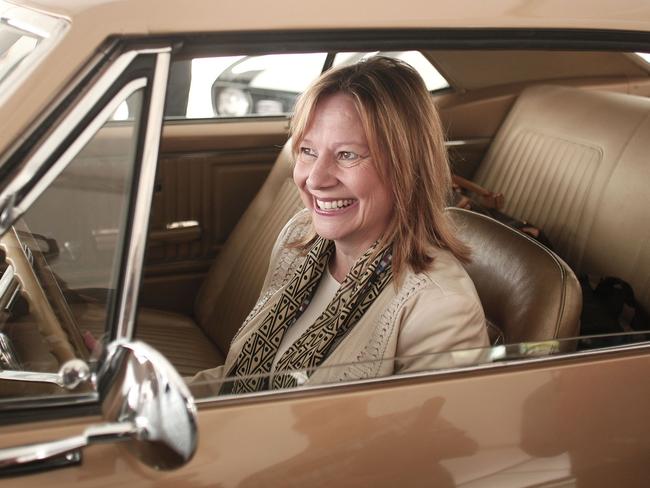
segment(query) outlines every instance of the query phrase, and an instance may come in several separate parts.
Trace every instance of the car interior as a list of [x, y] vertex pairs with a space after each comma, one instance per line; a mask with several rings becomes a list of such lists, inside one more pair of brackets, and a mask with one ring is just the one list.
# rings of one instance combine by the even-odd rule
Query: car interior
[[[447, 81], [448, 87], [431, 92], [445, 128], [452, 172], [504, 197], [501, 212], [544, 230], [553, 249], [488, 216], [456, 207], [448, 209], [463, 238], [473, 247], [473, 261], [466, 266], [484, 305], [492, 344], [508, 344], [579, 336], [583, 294], [578, 277], [600, 278], [612, 275], [630, 284], [641, 307], [649, 311], [650, 305], [650, 238], [648, 221], [650, 166], [646, 160], [650, 142], [650, 64], [634, 53], [607, 51], [517, 50], [422, 50], [422, 54]], [[223, 364], [231, 339], [256, 302], [265, 277], [272, 246], [282, 227], [302, 206], [292, 180], [292, 157], [288, 142], [288, 117], [275, 115], [195, 119], [171, 116], [165, 119], [148, 234], [143, 284], [140, 292], [136, 336], [164, 354], [184, 377]], [[103, 292], [88, 288], [70, 300], [71, 320], [97, 337], [104, 335], [106, 317], [95, 306]], [[171, 72], [170, 89], [187, 82], [189, 61], [197, 57], [197, 50], [179, 50], [175, 63], [186, 68]], [[107, 138], [115, 140], [125, 129], [117, 122]], [[94, 246], [111, 235], [100, 233], [94, 236]], [[73, 293], [61, 284], [63, 296]]]
[[[451, 211], [467, 241], [474, 245], [473, 261], [468, 267], [486, 311], [492, 343], [510, 343], [572, 337], [580, 334], [581, 290], [576, 275], [617, 276], [631, 284], [641, 305], [650, 306], [650, 281], [639, 269], [650, 269], [650, 250], [644, 216], [650, 196], [641, 183], [649, 176], [650, 168], [642, 160], [650, 113], [648, 65], [633, 53], [540, 51], [431, 51], [422, 53], [449, 82], [451, 88], [432, 93], [447, 130], [452, 170], [504, 196], [503, 213], [541, 227], [553, 243], [553, 251], [491, 218], [456, 209]], [[184, 375], [222, 363], [232, 337], [254, 304], [265, 276], [272, 243], [282, 227], [301, 205], [291, 179], [291, 156], [286, 140], [286, 120], [267, 124], [253, 117], [250, 121], [167, 122], [164, 130], [159, 179], [161, 188], [154, 198], [145, 284], [142, 291], [137, 336], [163, 351]], [[200, 221], [201, 229], [194, 241], [181, 242], [163, 231], [170, 221]]]

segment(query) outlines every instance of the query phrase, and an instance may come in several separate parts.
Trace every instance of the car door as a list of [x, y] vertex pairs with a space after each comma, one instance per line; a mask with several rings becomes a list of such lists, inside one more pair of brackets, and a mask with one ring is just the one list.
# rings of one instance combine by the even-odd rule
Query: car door
[[[198, 486], [394, 486], [398, 484], [433, 486], [611, 486], [615, 480], [626, 486], [645, 486], [649, 480], [644, 457], [648, 451], [649, 428], [643, 420], [650, 402], [650, 391], [644, 374], [649, 365], [648, 347], [643, 334], [627, 346], [575, 351], [577, 342], [499, 346], [462, 355], [440, 355], [448, 367], [410, 375], [236, 397], [197, 396], [199, 447], [189, 463], [174, 471], [158, 471], [144, 465], [119, 443], [99, 444], [54, 460], [31, 465], [24, 471], [0, 470], [8, 486], [31, 486], [35, 484], [95, 486], [122, 484], [161, 486], [181, 485]], [[126, 42], [105, 58], [101, 73], [90, 81], [90, 89], [74, 101], [76, 124], [64, 115], [52, 123], [68, 131], [63, 138], [43, 137], [55, 149], [65, 143], [73, 152], [49, 151], [37, 166], [44, 171], [34, 173], [16, 209], [25, 220], [51, 186], [66, 189], [73, 182], [93, 181], [86, 172], [65, 173], [88, 147], [103, 126], [110, 131], [121, 125], [110, 123], [110, 115], [135, 92], [142, 90], [141, 115], [129, 122], [134, 142], [127, 154], [130, 176], [116, 183], [100, 171], [99, 186], [105, 193], [123, 195], [122, 212], [102, 214], [100, 224], [82, 236], [90, 238], [90, 245], [61, 222], [70, 249], [58, 253], [76, 264], [87, 248], [99, 254], [111, 250], [110, 265], [84, 273], [74, 269], [67, 282], [86, 291], [99, 282], [96, 299], [103, 310], [93, 335], [108, 334], [107, 340], [131, 337], [150, 205], [155, 186], [155, 169], [170, 48], [163, 43], [141, 48]], [[61, 389], [13, 396], [1, 403], [0, 448], [7, 448], [77, 436], [89, 424], [102, 424], [97, 391], [65, 394]], [[89, 308], [78, 311], [69, 303], [70, 313], [90, 325]], [[46, 242], [37, 247], [46, 258], [53, 248]], [[10, 186], [25, 180], [13, 178]], [[103, 262], [96, 255], [90, 262]]]

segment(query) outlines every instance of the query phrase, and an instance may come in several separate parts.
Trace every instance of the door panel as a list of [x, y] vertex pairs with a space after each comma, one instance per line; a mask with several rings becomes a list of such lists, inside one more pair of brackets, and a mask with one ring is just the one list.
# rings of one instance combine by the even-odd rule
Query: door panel
[[157, 190], [153, 198], [144, 285], [141, 295], [141, 304], [153, 308], [191, 314], [194, 300], [203, 277], [220, 248], [263, 183], [287, 137], [287, 120], [270, 119], [266, 121], [204, 121], [189, 123], [168, 124], [163, 133], [162, 153], [159, 159]]
[[[531, 364], [428, 378], [424, 377], [323, 391], [296, 393], [270, 399], [261, 398], [238, 405], [235, 400], [201, 405], [199, 412], [199, 449], [196, 456], [187, 466], [175, 472], [156, 472], [140, 464], [116, 445], [95, 446], [85, 451], [83, 465], [11, 479], [12, 486], [19, 487], [45, 483], [49, 486], [97, 486], [137, 483], [141, 486], [247, 487], [252, 486], [520, 486], [647, 486], [650, 479], [646, 458], [650, 448], [650, 425], [645, 420], [650, 404], [650, 387], [646, 379], [650, 358], [645, 350], [587, 358]], [[83, 427], [78, 420], [63, 428], [60, 423], [0, 428], [0, 447], [59, 438]]]

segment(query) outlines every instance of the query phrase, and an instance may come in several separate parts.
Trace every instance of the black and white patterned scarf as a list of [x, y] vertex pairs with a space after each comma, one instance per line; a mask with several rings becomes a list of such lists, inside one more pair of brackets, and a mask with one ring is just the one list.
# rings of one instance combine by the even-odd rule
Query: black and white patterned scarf
[[[376, 254], [377, 242], [354, 264], [333, 298], [320, 316], [289, 348], [277, 361], [270, 387], [276, 389], [296, 386], [297, 380], [293, 374], [282, 374], [282, 371], [303, 371], [307, 375], [322, 363], [358, 321], [390, 281], [392, 277], [390, 246]], [[255, 392], [269, 388], [269, 378], [274, 360], [285, 333], [296, 321], [309, 304], [334, 251], [334, 242], [319, 237], [311, 247], [305, 259], [258, 328], [246, 341], [229, 375], [235, 377], [231, 393]]]

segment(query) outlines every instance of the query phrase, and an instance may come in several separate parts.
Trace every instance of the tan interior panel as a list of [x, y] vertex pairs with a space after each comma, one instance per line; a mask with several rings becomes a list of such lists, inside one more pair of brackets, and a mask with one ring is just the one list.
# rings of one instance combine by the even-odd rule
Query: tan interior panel
[[[226, 238], [264, 181], [278, 152], [274, 147], [265, 150], [222, 152], [199, 155], [186, 155], [162, 156], [159, 162], [158, 191], [154, 194], [150, 227], [157, 239], [149, 245], [147, 263], [153, 263], [212, 257]], [[196, 238], [193, 242], [184, 242], [171, 236], [167, 241], [162, 237], [165, 233], [174, 234], [177, 230], [168, 228], [177, 223], [192, 221], [198, 222], [200, 231], [193, 234]]]
[[159, 309], [190, 312], [201, 281], [219, 249], [264, 182], [287, 136], [287, 120], [274, 118], [267, 120], [174, 122], [168, 123], [163, 130], [162, 152], [159, 159], [156, 191], [153, 198], [149, 238], [147, 248], [145, 278], [141, 297], [142, 305]]
[[238, 149], [246, 150], [260, 147], [277, 146], [279, 151], [286, 140], [289, 127], [289, 123], [287, 117], [242, 117], [235, 119], [201, 119], [175, 122], [169, 120], [164, 124], [161, 145], [161, 153], [195, 153], [201, 151], [205, 151], [225, 149], [231, 150]]
[[426, 56], [455, 88], [461, 90], [474, 90], [485, 87], [527, 82], [545, 82], [558, 79], [612, 77], [619, 78], [648, 78], [649, 68], [626, 53], [616, 52], [597, 52], [522, 50], [462, 50], [432, 51], [423, 52]]

